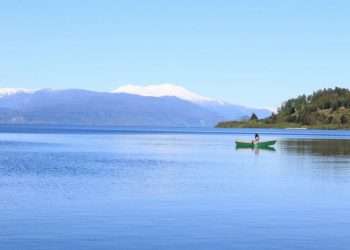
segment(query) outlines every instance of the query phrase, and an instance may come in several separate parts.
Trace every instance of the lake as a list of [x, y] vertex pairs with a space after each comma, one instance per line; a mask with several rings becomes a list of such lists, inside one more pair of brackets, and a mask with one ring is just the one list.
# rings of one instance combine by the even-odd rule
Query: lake
[[[76, 249], [254, 249], [348, 249], [350, 244], [350, 131], [254, 129], [116, 128], [93, 128], [38, 126], [0, 126], [0, 249]], [[277, 139], [275, 150], [235, 150], [234, 139], [250, 141], [257, 130], [262, 140]]]

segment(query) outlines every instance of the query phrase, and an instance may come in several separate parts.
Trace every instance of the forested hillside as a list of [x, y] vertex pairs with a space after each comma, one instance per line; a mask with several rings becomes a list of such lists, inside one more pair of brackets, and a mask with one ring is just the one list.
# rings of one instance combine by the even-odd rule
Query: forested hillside
[[268, 118], [260, 120], [253, 116], [250, 120], [241, 122], [235, 121], [222, 122], [217, 125], [217, 127], [299, 127], [322, 128], [350, 128], [350, 93], [349, 89], [336, 87], [337, 88], [332, 88], [319, 90], [310, 95], [303, 95], [290, 99], [283, 103], [278, 110], [277, 114], [273, 114]]

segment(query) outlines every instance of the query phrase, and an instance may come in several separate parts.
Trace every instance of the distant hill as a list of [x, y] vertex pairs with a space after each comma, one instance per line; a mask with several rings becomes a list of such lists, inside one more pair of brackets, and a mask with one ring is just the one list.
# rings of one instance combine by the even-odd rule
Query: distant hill
[[290, 99], [283, 103], [276, 114], [274, 114], [267, 118], [258, 120], [254, 119], [251, 119], [247, 121], [231, 121], [221, 122], [217, 124], [217, 127], [294, 127], [317, 128], [333, 129], [340, 128], [350, 128], [350, 90], [343, 88], [334, 87], [336, 88], [332, 88], [319, 90], [308, 96], [302, 95], [296, 98]]
[[[185, 99], [172, 93], [165, 93], [161, 96], [141, 95], [136, 93], [132, 94], [121, 92], [97, 92], [77, 89], [63, 90], [54, 90], [46, 89], [34, 91], [35, 90], [15, 89], [0, 89], [0, 123], [21, 124], [45, 124], [68, 125], [101, 125], [124, 126], [161, 126], [184, 127], [211, 127], [221, 120], [228, 119], [239, 119], [252, 113], [260, 111], [256, 109], [243, 108], [239, 109], [235, 106], [218, 102], [209, 98], [198, 102], [198, 99], [192, 100]], [[265, 110], [261, 110], [261, 112], [270, 112]], [[198, 95], [191, 93], [196, 98]]]

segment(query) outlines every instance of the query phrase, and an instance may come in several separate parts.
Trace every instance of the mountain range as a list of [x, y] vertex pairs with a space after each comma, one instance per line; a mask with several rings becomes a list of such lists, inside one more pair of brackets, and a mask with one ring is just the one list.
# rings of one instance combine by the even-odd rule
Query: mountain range
[[169, 84], [160, 85], [141, 86], [129, 85], [118, 88], [111, 92], [100, 92], [77, 89], [57, 90], [46, 89], [36, 90], [5, 88], [0, 89], [0, 123], [13, 124], [44, 124], [67, 125], [98, 125], [121, 126], [142, 126], [211, 127], [223, 120], [241, 120], [255, 113], [262, 119], [270, 115], [271, 111], [264, 109], [258, 109], [235, 105], [196, 94], [180, 86]]

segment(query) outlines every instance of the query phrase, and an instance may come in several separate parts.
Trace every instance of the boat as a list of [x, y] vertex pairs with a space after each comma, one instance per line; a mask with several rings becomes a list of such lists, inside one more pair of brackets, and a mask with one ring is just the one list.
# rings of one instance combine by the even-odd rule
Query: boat
[[239, 148], [267, 148], [273, 146], [276, 142], [276, 140], [272, 140], [274, 141], [268, 141], [255, 143], [251, 142], [246, 142], [236, 141], [236, 147]]
[[292, 127], [288, 128], [284, 128], [287, 130], [307, 130], [307, 128], [303, 127], [297, 127], [295, 128]]

